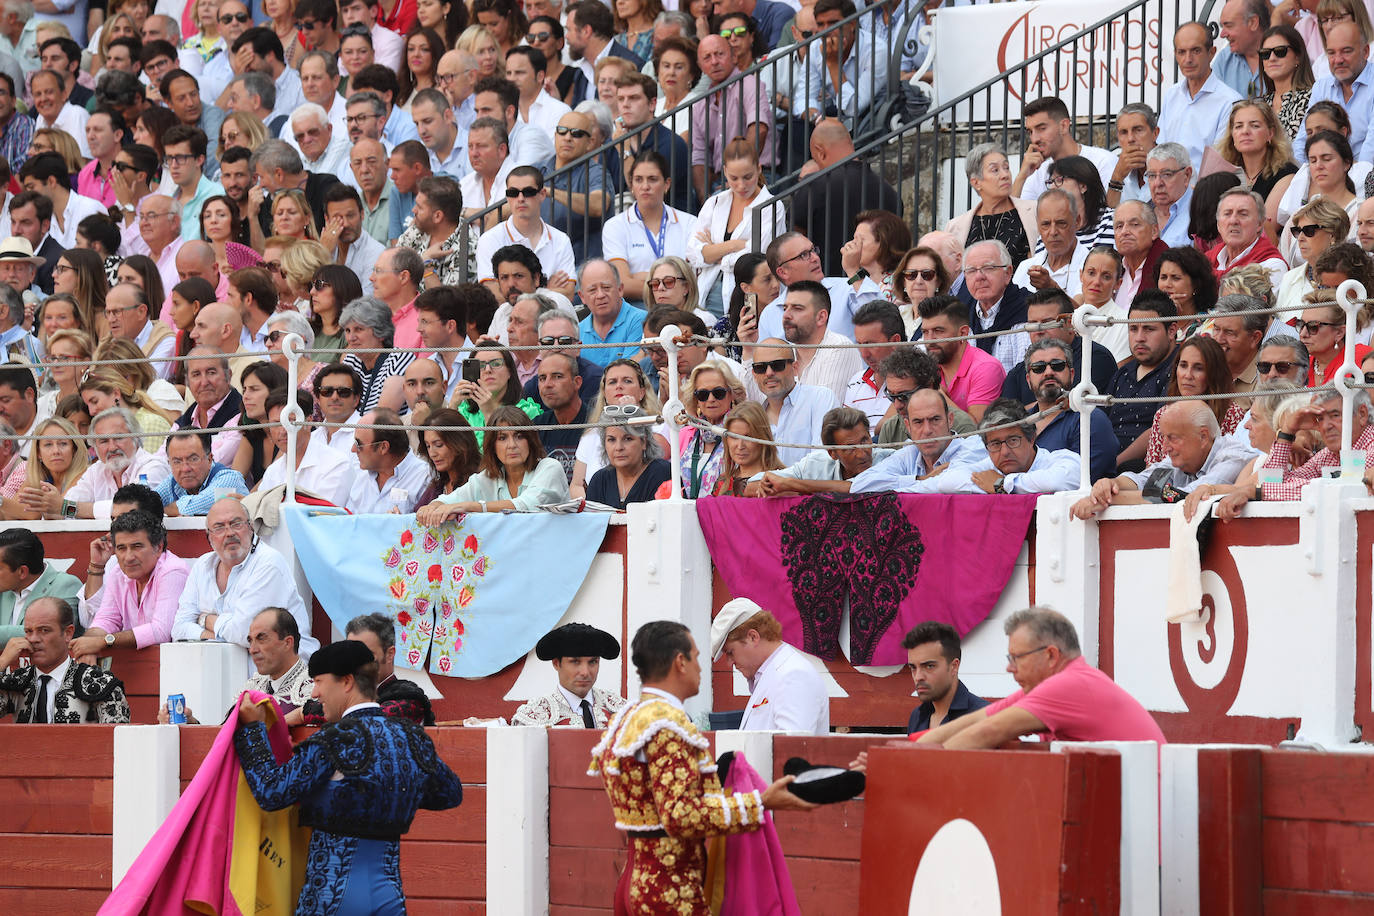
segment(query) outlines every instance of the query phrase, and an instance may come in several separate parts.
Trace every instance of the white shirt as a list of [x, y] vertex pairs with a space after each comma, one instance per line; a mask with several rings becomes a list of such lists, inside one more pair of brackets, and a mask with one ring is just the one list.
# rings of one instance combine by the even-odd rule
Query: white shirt
[[[343, 176], [351, 176], [352, 172], [349, 163], [349, 156], [352, 146], [346, 133], [335, 128], [329, 143], [318, 159], [308, 159], [295, 140], [293, 135], [287, 142], [300, 153], [305, 169], [314, 173], [339, 177], [343, 180]], [[289, 120], [286, 129], [291, 129]]]
[[[1284, 276], [1289, 271], [1289, 266], [1281, 258], [1271, 257], [1259, 262], [1269, 273], [1272, 287], [1277, 288], [1281, 283]], [[1218, 254], [1216, 272], [1218, 276], [1223, 275], [1232, 261], [1243, 259], [1258, 242], [1259, 236], [1254, 242], [1233, 259], [1229, 255], [1228, 249], [1223, 247]]]
[[34, 129], [53, 128], [63, 130], [72, 136], [76, 141], [81, 155], [87, 159], [92, 158], [85, 134], [85, 126], [90, 114], [83, 108], [77, 107], [69, 101], [64, 103], [54, 122], [50, 123], [41, 114], [37, 116]]
[[884, 392], [884, 385], [878, 384], [876, 373], [865, 365], [849, 379], [843, 399], [844, 406], [854, 407], [863, 411], [868, 416], [871, 428], [876, 432], [891, 403]]
[[[736, 261], [745, 253], [756, 250], [765, 250], [770, 242], [788, 229], [784, 206], [778, 205], [764, 208], [761, 226], [761, 238], [753, 239], [753, 212], [774, 198], [765, 186], [746, 208], [742, 217], [732, 232], [727, 233], [726, 228], [732, 201], [732, 192], [727, 188], [708, 198], [702, 206], [694, 222], [689, 228], [689, 239], [684, 259], [698, 272], [698, 285], [703, 301], [718, 279], [723, 282], [722, 300], [728, 302], [734, 289], [733, 268]], [[747, 243], [742, 249], [723, 256], [718, 262], [710, 263], [704, 259], [703, 250], [705, 244], [697, 236], [704, 228], [713, 242], [743, 240]]]
[[357, 240], [351, 243], [343, 264], [354, 272], [361, 282], [364, 297], [373, 295], [373, 285], [371, 277], [371, 268], [386, 249], [383, 245], [363, 230]]
[[[1003, 486], [1008, 493], [1035, 494], [1070, 491], [1077, 489], [1080, 482], [1081, 456], [1068, 449], [1052, 451], [1036, 447], [1035, 455], [1028, 471], [1003, 475]], [[924, 493], [941, 493], [986, 494], [971, 478], [974, 473], [995, 469], [991, 458], [986, 456], [976, 461], [963, 461], [953, 465], [939, 475], [903, 487], [903, 492]]]
[[67, 204], [62, 213], [62, 225], [58, 226], [58, 219], [53, 219], [50, 225], [50, 236], [65, 248], [76, 248], [76, 235], [77, 227], [81, 220], [88, 216], [96, 214], [106, 215], [107, 210], [101, 203], [72, 191], [69, 195]]
[[[798, 383], [784, 399], [777, 423], [769, 423], [774, 441], [799, 445], [814, 444], [819, 445], [822, 420], [826, 412], [840, 405], [833, 391], [828, 388]], [[779, 459], [789, 465], [802, 459], [810, 449], [778, 447]]]
[[[523, 235], [513, 223], [513, 217], [482, 233], [478, 240], [476, 251], [477, 269], [480, 283], [496, 279], [492, 257], [498, 249], [511, 245], [521, 245], [533, 251], [538, 258], [546, 281], [556, 272], [562, 271], [570, 277], [576, 277], [576, 264], [569, 236], [551, 225], [541, 222], [540, 238], [535, 242]], [[464, 189], [464, 205], [470, 205]]]
[[296, 620], [301, 635], [300, 656], [306, 658], [319, 648], [319, 642], [311, 636], [310, 619], [286, 559], [270, 545], [257, 541], [249, 555], [229, 572], [224, 592], [220, 591], [216, 579], [220, 558], [213, 550], [194, 560], [181, 596], [172, 630], [173, 640], [199, 640], [203, 629], [195, 620], [203, 613], [217, 615], [214, 630], [216, 638], [222, 641], [246, 646], [252, 619], [266, 607], [284, 607]]
[[[603, 257], [607, 260], [620, 260], [629, 265], [629, 274], [647, 272], [655, 260], [662, 256], [685, 252], [691, 237], [691, 228], [696, 218], [691, 214], [665, 205], [663, 207], [663, 219], [647, 227], [639, 212], [638, 206], [634, 205], [606, 220], [602, 229]], [[661, 244], [659, 240], [660, 227], [663, 236]], [[658, 251], [653, 250], [655, 245], [660, 246]]]
[[[881, 297], [883, 289], [870, 277], [865, 278], [856, 291], [844, 277], [825, 277], [820, 281], [830, 294], [831, 306], [828, 329], [852, 342], [854, 333], [853, 324], [853, 314], [865, 303]], [[771, 337], [785, 339], [782, 317], [787, 288], [782, 286], [777, 297], [759, 311], [759, 340]]]
[[1010, 282], [1032, 293], [1036, 291], [1029, 280], [1029, 269], [1033, 266], [1046, 267], [1052, 280], [1070, 297], [1075, 297], [1081, 293], [1081, 271], [1089, 249], [1078, 241], [1068, 263], [1056, 270], [1049, 270], [1048, 265], [1049, 254], [1047, 249], [1042, 249], [1039, 253], [1033, 254], [1019, 264]]
[[[824, 481], [844, 481], [843, 468], [838, 459], [832, 458], [827, 451], [814, 450], [809, 452], [806, 457], [792, 465], [775, 471], [761, 472], [752, 476], [749, 481], [762, 480], [766, 473], [797, 480]], [[873, 448], [872, 459], [875, 464], [884, 461], [895, 453], [891, 448]]]
[[97, 462], [89, 466], [68, 492], [66, 498], [73, 502], [89, 502], [93, 504], [93, 517], [98, 518], [110, 518], [113, 495], [124, 484], [139, 482], [140, 476], [147, 475], [149, 486], [155, 489], [171, 474], [164, 453], [151, 453], [137, 446], [129, 466], [118, 481], [104, 462]]
[[[812, 350], [813, 355], [798, 377], [799, 385], [823, 387], [835, 396], [837, 406], [846, 398], [849, 380], [865, 366], [856, 348], [828, 348]], [[766, 403], [766, 397], [758, 385], [754, 375], [752, 371], [744, 374], [745, 387], [750, 398], [760, 403]], [[853, 342], [832, 331], [828, 330], [820, 342], [826, 344], [844, 344]]]
[[[488, 197], [483, 187], [483, 181], [480, 175], [474, 171], [463, 177], [460, 182], [463, 204], [465, 209], [486, 209], [495, 199]], [[504, 200], [506, 177], [517, 164], [509, 155], [499, 168], [491, 187], [493, 196]]]
[[376, 472], [362, 471], [356, 474], [346, 507], [355, 514], [388, 513], [392, 504], [391, 498], [394, 491], [404, 490], [406, 495], [399, 502], [400, 512], [407, 513], [414, 511], [416, 504], [430, 484], [432, 475], [428, 465], [414, 454], [408, 452], [397, 466], [388, 481], [378, 488]]
[[[318, 427], [311, 432], [311, 443], [322, 443], [351, 457], [355, 431], [351, 428], [334, 428]], [[355, 411], [345, 422], [349, 424], [355, 424], [359, 422], [360, 414]]]
[[[295, 479], [297, 489], [311, 492], [339, 507], [346, 507], [357, 475], [359, 471], [355, 461], [331, 447], [320, 447], [315, 441], [311, 440], [296, 470]], [[264, 472], [259, 488], [264, 491], [286, 483], [286, 457], [283, 453]]]
[[371, 29], [374, 51], [374, 61], [393, 70], [398, 70], [403, 59], [405, 42], [404, 38], [395, 32], [380, 25], [374, 24]]
[[515, 165], [526, 165], [535, 166], [555, 156], [551, 130], [547, 132], [521, 121], [517, 115], [516, 124], [508, 131], [509, 151], [508, 160]]
[[1240, 95], [1213, 72], [1195, 95], [1188, 95], [1188, 80], [1181, 79], [1166, 91], [1159, 110], [1159, 143], [1182, 143], [1193, 162], [1193, 176], [1202, 168], [1202, 150], [1217, 143], [1226, 131], [1226, 124], [1231, 116], [1231, 105], [1240, 100]]
[[762, 664], [751, 681], [751, 693], [739, 727], [743, 730], [778, 730], [801, 731], [816, 735], [829, 734], [829, 696], [825, 683], [807, 656], [789, 644], [782, 643]]
[[[1115, 152], [1083, 144], [1078, 154], [1089, 160], [1097, 167], [1104, 187], [1109, 183], [1119, 157]], [[1021, 193], [1018, 197], [1028, 200], [1036, 200], [1046, 189], [1048, 185], [1049, 170], [1054, 160], [1045, 160], [1025, 182]]]
[[525, 123], [536, 128], [546, 135], [552, 136], [559, 121], [563, 115], [568, 113], [572, 110], [567, 104], [555, 98], [542, 89], [535, 100], [530, 103], [528, 117], [521, 115], [521, 120]]

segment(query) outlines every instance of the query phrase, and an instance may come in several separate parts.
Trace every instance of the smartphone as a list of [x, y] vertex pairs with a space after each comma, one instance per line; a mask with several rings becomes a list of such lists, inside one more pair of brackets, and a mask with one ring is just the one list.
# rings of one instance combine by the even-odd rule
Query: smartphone
[[757, 314], [758, 295], [755, 293], [746, 293], [743, 307], [742, 308], [740, 319], [741, 324], [755, 318]]
[[481, 367], [478, 359], [464, 359], [462, 363], [462, 377], [464, 381], [475, 383], [479, 383]]

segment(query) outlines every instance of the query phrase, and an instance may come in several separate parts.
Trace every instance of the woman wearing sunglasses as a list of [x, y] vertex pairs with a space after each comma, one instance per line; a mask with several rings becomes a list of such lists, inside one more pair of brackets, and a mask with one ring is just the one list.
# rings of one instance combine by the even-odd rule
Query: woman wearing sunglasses
[[[1300, 313], [1297, 329], [1299, 339], [1307, 347], [1310, 363], [1305, 382], [1308, 387], [1327, 384], [1332, 381], [1344, 360], [1346, 336], [1346, 323], [1344, 310], [1335, 303], [1335, 289], [1321, 288], [1309, 293], [1303, 300], [1309, 307]], [[1371, 352], [1370, 347], [1359, 343], [1355, 344], [1355, 360], [1361, 363]]]
[[[1344, 240], [1349, 231], [1350, 221], [1345, 210], [1332, 201], [1318, 198], [1300, 209], [1291, 219], [1283, 240], [1285, 247], [1291, 242], [1297, 256], [1287, 257], [1288, 262], [1295, 265], [1284, 277], [1279, 286], [1276, 303], [1279, 308], [1300, 307], [1304, 297], [1316, 287], [1315, 265], [1318, 257], [1339, 240]], [[1280, 320], [1287, 320], [1297, 312], [1289, 311], [1279, 313]]]
[[605, 459], [605, 465], [592, 476], [586, 487], [586, 499], [624, 511], [628, 504], [653, 500], [658, 489], [671, 478], [671, 464], [663, 458], [658, 436], [653, 433], [649, 425], [629, 424], [630, 420], [652, 417], [650, 413], [635, 405], [611, 405], [602, 412], [601, 420], [610, 423], [621, 421], [621, 425], [609, 425], [598, 430], [599, 448]]
[[1289, 25], [1284, 24], [1271, 27], [1264, 32], [1259, 53], [1261, 64], [1261, 83], [1265, 90], [1262, 99], [1270, 105], [1291, 140], [1296, 137], [1309, 103], [1311, 92], [1315, 79], [1304, 42], [1296, 29]]
[[[603, 373], [597, 399], [588, 415], [588, 422], [597, 423], [608, 406], [622, 407], [635, 406], [649, 415], [657, 415], [661, 410], [661, 404], [650, 386], [643, 368], [635, 361], [621, 358], [610, 363]], [[606, 465], [606, 453], [603, 447], [601, 430], [588, 429], [583, 434], [576, 451], [570, 492], [575, 498], [587, 495], [587, 481]], [[652, 431], [660, 455], [668, 453], [667, 431], [666, 422], [652, 426]]]
[[[310, 289], [310, 321], [315, 333], [315, 346], [322, 349], [339, 349], [344, 347], [346, 342], [339, 320], [343, 305], [361, 297], [363, 293], [360, 279], [351, 269], [339, 264], [325, 264], [318, 269], [312, 279]], [[339, 358], [339, 354], [322, 355], [325, 362], [333, 362]]]
[[[479, 470], [466, 483], [417, 511], [416, 520], [421, 525], [435, 527], [464, 513], [515, 511], [534, 511], [538, 506], [564, 502], [569, 496], [563, 465], [556, 459], [547, 457], [538, 435], [530, 430], [496, 430], [485, 438]], [[529, 418], [516, 407], [502, 406], [493, 413], [488, 425], [517, 427], [529, 425]]]
[[[502, 407], [516, 407], [532, 420], [544, 411], [533, 397], [524, 397], [512, 353], [487, 337], [479, 340], [468, 360], [474, 360], [480, 369], [478, 382], [469, 381], [466, 377], [457, 383], [452, 404], [472, 427], [491, 425], [490, 420]], [[473, 430], [479, 447], [483, 445], [484, 435], [481, 430]]]
[[[683, 391], [682, 399], [688, 415], [718, 426], [730, 410], [747, 399], [744, 388], [722, 361], [706, 359], [693, 370]], [[681, 465], [681, 478], [684, 496], [693, 499], [713, 494], [721, 477], [726, 448], [718, 433], [686, 424], [680, 433]], [[662, 488], [660, 497], [666, 496]]]
[[693, 312], [699, 312], [698, 290], [695, 273], [683, 258], [675, 255], [666, 255], [654, 261], [647, 271], [645, 309], [650, 312], [662, 306]]
[[950, 283], [948, 270], [938, 252], [927, 246], [917, 246], [907, 251], [901, 258], [893, 272], [892, 294], [891, 301], [898, 305], [909, 337], [920, 329], [920, 320], [916, 307], [925, 299], [948, 292]]
[[668, 161], [655, 150], [640, 150], [631, 166], [629, 176], [634, 205], [606, 220], [603, 229], [603, 256], [617, 267], [624, 281], [624, 298], [637, 302], [650, 303], [654, 301], [649, 290], [650, 268], [671, 253], [685, 251], [695, 215], [669, 206], [664, 202], [671, 186]]

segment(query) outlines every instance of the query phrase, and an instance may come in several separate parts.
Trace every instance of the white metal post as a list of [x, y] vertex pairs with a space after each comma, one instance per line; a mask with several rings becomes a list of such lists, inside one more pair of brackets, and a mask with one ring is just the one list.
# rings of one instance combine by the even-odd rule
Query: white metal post
[[294, 503], [296, 499], [296, 469], [297, 459], [296, 450], [297, 432], [306, 419], [295, 397], [298, 383], [298, 364], [304, 344], [303, 337], [294, 333], [288, 333], [282, 342], [282, 351], [288, 359], [288, 400], [280, 415], [279, 419], [287, 433], [286, 456], [286, 483], [285, 502]]
[[668, 499], [675, 501], [682, 501], [681, 468], [681, 445], [677, 417], [680, 412], [686, 412], [680, 397], [680, 388], [678, 370], [678, 347], [677, 338], [681, 331], [677, 326], [669, 324], [660, 330], [658, 340], [667, 355], [667, 375], [668, 395], [663, 404], [663, 417], [668, 426], [672, 492]]
[[1337, 288], [1337, 302], [1345, 311], [1346, 325], [1343, 362], [1333, 380], [1342, 396], [1342, 465], [1344, 466], [1353, 444], [1353, 413], [1355, 396], [1363, 390], [1352, 386], [1363, 383], [1363, 378], [1355, 358], [1357, 320], [1362, 301], [1366, 298], [1366, 291], [1362, 284], [1354, 280], [1345, 280]]

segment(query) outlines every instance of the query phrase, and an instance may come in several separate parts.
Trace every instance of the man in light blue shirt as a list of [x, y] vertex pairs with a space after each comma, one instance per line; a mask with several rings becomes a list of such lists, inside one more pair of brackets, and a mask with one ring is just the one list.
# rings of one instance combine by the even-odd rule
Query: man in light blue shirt
[[621, 357], [631, 357], [640, 349], [639, 342], [643, 336], [643, 326], [646, 312], [625, 302], [621, 278], [616, 268], [605, 259], [593, 259], [584, 264], [579, 275], [579, 294], [591, 313], [579, 323], [579, 330], [583, 343], [624, 343], [623, 347], [588, 348], [583, 350], [584, 357], [602, 367]]
[[1188, 152], [1182, 144], [1170, 142], [1157, 145], [1147, 157], [1146, 182], [1160, 229], [1160, 237], [1172, 248], [1191, 244], [1189, 229], [1193, 170]]
[[1184, 78], [1162, 95], [1158, 141], [1180, 143], [1187, 149], [1194, 172], [1200, 171], [1204, 149], [1214, 145], [1226, 129], [1232, 105], [1242, 97], [1221, 79], [1212, 66], [1215, 51], [1210, 33], [1204, 26], [1190, 22], [1179, 26], [1174, 35], [1174, 58]]
[[851, 483], [851, 492], [904, 491], [934, 470], [961, 461], [979, 461], [987, 456], [980, 437], [951, 438], [951, 421], [948, 402], [937, 389], [920, 389], [911, 393], [903, 420], [904, 427], [913, 442], [858, 476]]
[[1075, 490], [1080, 482], [1081, 459], [1078, 454], [1067, 449], [1052, 451], [1036, 447], [1036, 425], [1022, 405], [1011, 399], [1000, 399], [989, 406], [980, 424], [980, 432], [987, 456], [979, 460], [962, 461], [949, 466], [942, 472], [904, 488], [905, 492], [958, 494], [1037, 494]]
[[1150, 106], [1141, 101], [1123, 105], [1116, 118], [1116, 132], [1118, 143], [1118, 160], [1108, 184], [1108, 204], [1114, 206], [1132, 200], [1145, 202], [1149, 200], [1148, 184], [1143, 177], [1149, 151], [1157, 144], [1159, 134], [1158, 117]]
[[[781, 338], [767, 338], [754, 347], [752, 367], [757, 386], [764, 396], [764, 406], [775, 442], [802, 445], [819, 443], [825, 414], [840, 405], [834, 393], [828, 388], [797, 383], [796, 349]], [[778, 447], [779, 459], [789, 465], [801, 461], [811, 450], [797, 447]]]
[[829, 447], [824, 450], [813, 450], [796, 463], [779, 470], [761, 472], [750, 478], [748, 495], [753, 495], [756, 487], [759, 494], [768, 496], [792, 493], [810, 494], [827, 492], [848, 493], [855, 478], [871, 469], [874, 463], [882, 461], [894, 454], [894, 450], [887, 448], [873, 449], [868, 416], [860, 409], [853, 407], [839, 407], [826, 412], [821, 424], [821, 443]]
[[[1374, 62], [1369, 62], [1369, 44], [1363, 40], [1358, 26], [1351, 22], [1339, 22], [1330, 26], [1327, 32], [1326, 55], [1330, 72], [1315, 81], [1308, 106], [1321, 101], [1332, 101], [1340, 105], [1349, 115], [1351, 127], [1349, 138], [1358, 159], [1367, 161], [1374, 150], [1374, 137], [1371, 133], [1374, 123], [1370, 116], [1374, 103]], [[1293, 142], [1293, 152], [1298, 162], [1306, 162], [1306, 124], [1304, 119]]]
[[1229, 0], [1222, 8], [1220, 19], [1220, 35], [1228, 41], [1228, 47], [1217, 53], [1211, 69], [1242, 98], [1259, 97], [1265, 92], [1260, 79], [1261, 66], [1258, 54], [1265, 30], [1270, 26], [1272, 8], [1268, 0]]
[[[808, 54], [809, 76], [802, 86], [808, 120], [813, 120], [816, 114], [839, 117], [852, 132], [872, 105], [880, 103], [886, 93], [888, 60], [892, 50], [885, 44], [876, 45], [871, 23], [860, 28], [854, 23], [839, 29], [839, 41], [825, 40], [823, 51]], [[852, 0], [821, 0], [813, 10], [818, 30], [824, 31], [857, 12]], [[839, 88], [832, 86], [831, 66], [836, 65], [842, 77]]]

